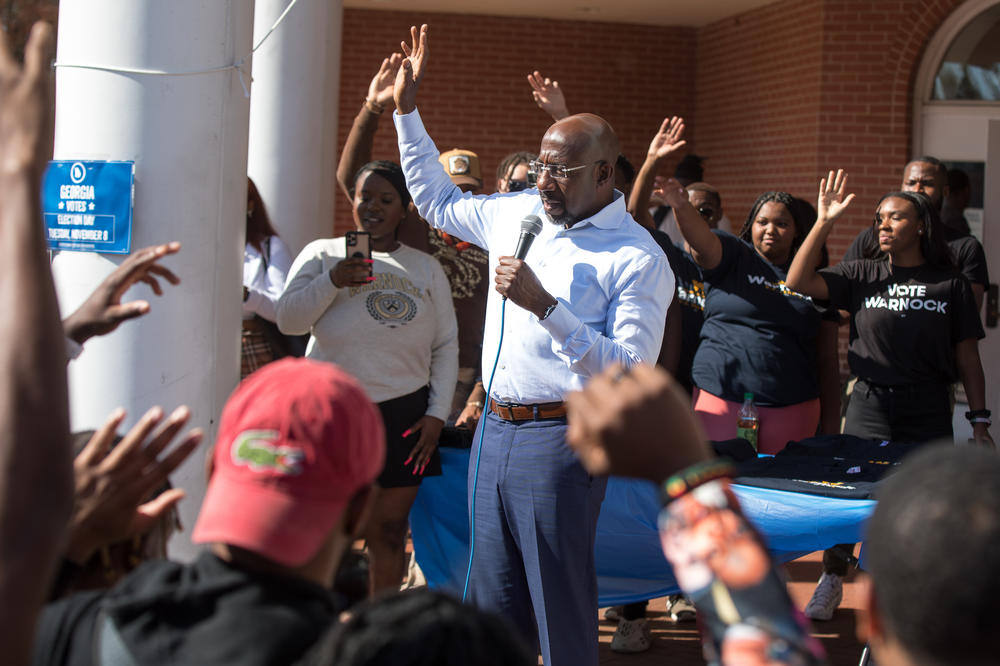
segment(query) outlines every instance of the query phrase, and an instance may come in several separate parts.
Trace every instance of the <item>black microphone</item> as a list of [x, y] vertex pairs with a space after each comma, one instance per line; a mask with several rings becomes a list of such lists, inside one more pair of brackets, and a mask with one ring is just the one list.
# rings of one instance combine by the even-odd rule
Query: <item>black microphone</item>
[[[523, 261], [525, 258], [535, 238], [542, 230], [543, 224], [538, 215], [527, 215], [521, 222], [521, 231], [518, 243], [515, 252], [514, 257]], [[505, 295], [501, 298], [506, 302], [507, 296]]]
[[535, 237], [542, 231], [543, 223], [537, 215], [527, 215], [521, 222], [521, 231], [518, 243], [515, 252], [514, 257], [523, 261], [525, 258]]

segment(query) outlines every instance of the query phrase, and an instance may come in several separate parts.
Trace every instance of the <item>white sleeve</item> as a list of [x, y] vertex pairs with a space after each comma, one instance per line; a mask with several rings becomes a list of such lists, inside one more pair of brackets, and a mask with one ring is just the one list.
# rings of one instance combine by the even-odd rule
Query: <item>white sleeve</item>
[[275, 322], [277, 318], [276, 307], [283, 290], [292, 261], [287, 246], [275, 235], [266, 240], [269, 244], [269, 260], [260, 264], [249, 283], [244, 285], [248, 288], [248, 297], [244, 304], [244, 311], [254, 312], [265, 319]]
[[71, 361], [79, 357], [84, 347], [69, 337], [65, 337], [65, 351], [67, 359], [67, 364]]
[[610, 303], [606, 329], [603, 333], [585, 324], [573, 313], [571, 304], [561, 299], [549, 317], [539, 322], [552, 336], [556, 353], [568, 361], [572, 371], [583, 376], [593, 376], [612, 363], [618, 363], [626, 367], [642, 363], [655, 363], [661, 346], [667, 309], [673, 297], [675, 284], [666, 256], [652, 256], [641, 263], [617, 289]]
[[400, 115], [394, 111], [393, 116], [397, 131], [401, 165], [406, 179], [407, 188], [421, 216], [432, 226], [488, 251], [491, 217], [495, 208], [493, 197], [478, 196], [462, 192], [451, 180], [438, 160], [439, 153], [424, 127], [418, 111], [414, 111], [408, 114]]
[[458, 329], [450, 285], [444, 272], [436, 260], [433, 260], [433, 277], [431, 293], [437, 324], [436, 334], [432, 345], [430, 375], [430, 387], [427, 414], [446, 421], [451, 411], [451, 405], [458, 376]]
[[321, 249], [328, 241], [322, 240], [308, 244], [295, 260], [290, 269], [288, 281], [282, 294], [278, 301], [276, 311], [276, 322], [280, 330], [287, 335], [298, 335], [309, 333], [311, 328], [328, 309], [339, 291], [330, 278]]

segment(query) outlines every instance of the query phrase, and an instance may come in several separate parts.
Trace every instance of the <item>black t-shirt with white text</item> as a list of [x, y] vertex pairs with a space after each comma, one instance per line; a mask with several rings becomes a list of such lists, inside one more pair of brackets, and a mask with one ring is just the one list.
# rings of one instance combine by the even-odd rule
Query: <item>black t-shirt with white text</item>
[[725, 400], [742, 402], [744, 392], [754, 392], [756, 404], [764, 406], [788, 406], [817, 398], [819, 394], [816, 358], [817, 338], [822, 318], [836, 319], [836, 312], [821, 313], [809, 297], [793, 291], [784, 284], [787, 268], [775, 266], [759, 255], [752, 245], [728, 233], [715, 231], [722, 244], [722, 258], [718, 267], [703, 271], [706, 291], [704, 317], [700, 344], [695, 355], [692, 371], [695, 386]]
[[984, 335], [969, 282], [955, 269], [929, 266], [905, 267], [893, 266], [886, 260], [863, 259], [858, 261], [846, 261], [819, 272], [828, 287], [831, 306], [847, 310], [851, 315], [848, 360], [851, 372], [866, 381], [879, 385], [894, 386], [953, 383], [957, 378], [954, 346], [968, 338], [981, 339]]
[[[972, 284], [976, 284], [988, 287], [989, 279], [985, 252], [982, 245], [975, 237], [943, 225], [944, 235], [954, 261], [960, 272]], [[863, 259], [865, 248], [874, 242], [874, 234], [873, 227], [869, 226], [858, 234], [843, 257], [844, 262]]]

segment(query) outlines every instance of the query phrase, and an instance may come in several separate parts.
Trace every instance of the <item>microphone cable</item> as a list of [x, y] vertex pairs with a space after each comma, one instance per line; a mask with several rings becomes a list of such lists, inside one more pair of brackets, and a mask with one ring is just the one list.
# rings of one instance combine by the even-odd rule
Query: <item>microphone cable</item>
[[[501, 303], [501, 310], [500, 333], [496, 355], [487, 385], [483, 412], [480, 418], [478, 444], [477, 448], [470, 505], [469, 536], [469, 557], [466, 576], [461, 601], [466, 602], [475, 550], [475, 516], [477, 488], [482, 446], [489, 401], [492, 393], [492, 385], [497, 367], [503, 342], [507, 296], [503, 295]], [[514, 255], [516, 259], [524, 260], [534, 240], [542, 230], [543, 225], [540, 218], [536, 215], [528, 215], [520, 222], [521, 232]]]
[[486, 425], [484, 420], [487, 416], [492, 384], [498, 363], [503, 341], [504, 331], [505, 309], [507, 300], [505, 296], [501, 302], [501, 320], [500, 335], [495, 358], [486, 389], [486, 394], [484, 402], [484, 409], [480, 418], [483, 422], [479, 425], [479, 434], [474, 471], [474, 475], [470, 505], [469, 536], [469, 556], [462, 596], [462, 603], [466, 602], [471, 574], [471, 570], [475, 549], [475, 521], [476, 499], [482, 444]]

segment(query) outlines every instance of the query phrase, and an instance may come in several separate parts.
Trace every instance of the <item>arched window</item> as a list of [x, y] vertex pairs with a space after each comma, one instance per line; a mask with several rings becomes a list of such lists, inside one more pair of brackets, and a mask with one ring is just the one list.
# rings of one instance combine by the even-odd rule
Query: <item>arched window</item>
[[936, 74], [931, 95], [932, 100], [955, 100], [1000, 101], [1000, 4], [984, 11], [967, 23], [949, 45]]

